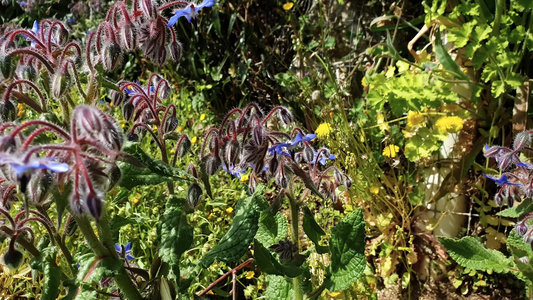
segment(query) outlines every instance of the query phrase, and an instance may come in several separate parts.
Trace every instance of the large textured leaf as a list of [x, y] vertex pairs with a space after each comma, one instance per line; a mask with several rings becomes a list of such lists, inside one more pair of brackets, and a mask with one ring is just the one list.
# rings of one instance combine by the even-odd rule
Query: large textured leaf
[[205, 268], [209, 267], [216, 259], [227, 262], [236, 261], [244, 255], [255, 236], [259, 227], [258, 223], [260, 214], [258, 203], [264, 201], [263, 196], [264, 186], [258, 186], [256, 192], [252, 195], [244, 199], [240, 200], [236, 208], [236, 214], [233, 222], [229, 230], [221, 240], [218, 245], [209, 251], [201, 260], [201, 265]]
[[289, 280], [282, 276], [272, 275], [267, 275], [266, 277], [267, 287], [265, 291], [265, 299], [269, 299], [286, 300], [294, 298], [293, 294], [294, 294], [291, 284]]
[[[529, 263], [529, 259], [533, 257], [533, 252], [530, 245], [526, 244], [520, 236], [513, 230], [509, 235], [507, 239], [507, 247], [513, 255], [515, 263], [520, 272], [513, 272], [517, 277], [523, 280], [528, 280], [533, 281], [533, 266]], [[524, 261], [520, 259], [526, 257], [528, 258]]]
[[159, 250], [159, 255], [163, 261], [167, 262], [172, 266], [179, 265], [181, 255], [190, 248], [193, 240], [193, 227], [188, 224], [185, 212], [186, 204], [186, 200], [173, 195], [167, 202], [166, 206], [166, 210], [163, 217], [163, 222], [161, 228], [161, 244]]
[[354, 282], [359, 279], [362, 275], [366, 266], [366, 261], [364, 253], [365, 247], [365, 223], [363, 219], [363, 214], [361, 208], [346, 217], [332, 229], [331, 234], [330, 246], [331, 256], [331, 264], [328, 268], [324, 286], [331, 291], [339, 291], [347, 289]]
[[273, 214], [272, 212], [263, 212], [260, 217], [259, 226], [257, 233], [255, 238], [265, 247], [269, 247], [276, 244], [281, 240], [285, 240], [288, 233], [288, 226], [286, 218], [280, 213]]
[[48, 247], [44, 248], [40, 248], [41, 252], [41, 255], [31, 260], [30, 266], [34, 269], [44, 273], [44, 283], [42, 289], [42, 299], [45, 300], [49, 299], [52, 300], [57, 299], [59, 291], [59, 287], [61, 283], [61, 268], [56, 264], [57, 249], [53, 247]]
[[528, 212], [533, 211], [533, 200], [529, 198], [529, 199], [524, 200], [521, 204], [515, 207], [508, 208], [504, 210], [499, 212], [497, 215], [504, 217], [514, 218], [518, 218], [523, 214]]
[[459, 240], [444, 238], [439, 238], [439, 240], [447, 250], [450, 256], [460, 265], [469, 269], [482, 270], [491, 270], [500, 273], [505, 273], [509, 272], [511, 268], [515, 267], [513, 261], [505, 256], [500, 252], [495, 250], [487, 249], [477, 240], [473, 237], [465, 237]]
[[302, 274], [303, 270], [298, 267], [294, 265], [284, 265], [277, 261], [275, 257], [271, 254], [269, 250], [262, 245], [259, 241], [255, 240], [254, 245], [254, 256], [255, 260], [261, 271], [268, 274], [279, 275], [284, 275], [291, 278], [296, 277]]
[[317, 253], [322, 254], [329, 252], [329, 248], [326, 246], [319, 245], [319, 242], [322, 236], [326, 234], [322, 228], [317, 224], [312, 213], [306, 205], [303, 209], [304, 214], [303, 221], [303, 229], [308, 237], [315, 245]]
[[122, 176], [119, 185], [125, 188], [130, 189], [139, 185], [153, 185], [165, 182], [171, 182], [181, 180], [193, 181], [194, 180], [190, 175], [183, 171], [172, 167], [161, 161], [154, 159], [143, 151], [138, 144], [129, 142], [124, 145], [123, 151], [131, 155], [141, 162], [145, 167], [144, 169], [129, 163], [121, 161], [117, 162], [122, 174]]

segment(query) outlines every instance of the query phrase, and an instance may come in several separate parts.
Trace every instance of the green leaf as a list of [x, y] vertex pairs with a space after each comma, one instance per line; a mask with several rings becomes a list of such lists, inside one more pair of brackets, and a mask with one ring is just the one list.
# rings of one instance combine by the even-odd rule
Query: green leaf
[[497, 81], [493, 81], [491, 88], [491, 92], [493, 96], [493, 97], [497, 98], [498, 97], [505, 92], [505, 84], [504, 82], [500, 80], [495, 80]]
[[[161, 226], [161, 243], [159, 249], [159, 255], [163, 261], [172, 266], [179, 266], [181, 256], [185, 251], [189, 249], [193, 241], [193, 227], [188, 224], [185, 211], [186, 209], [186, 200], [182, 198], [172, 195], [166, 203], [166, 209], [163, 218], [163, 222]], [[179, 276], [179, 274], [174, 275]]]
[[146, 168], [140, 168], [129, 163], [119, 161], [117, 164], [121, 170], [122, 176], [119, 185], [125, 188], [130, 189], [139, 185], [153, 185], [165, 182], [173, 182], [179, 180], [193, 181], [194, 180], [190, 175], [183, 171], [172, 167], [161, 161], [154, 159], [143, 151], [137, 143], [127, 142], [123, 149], [124, 152], [130, 154], [140, 161]]
[[263, 212], [260, 217], [259, 226], [257, 233], [255, 238], [262, 244], [266, 247], [269, 247], [276, 244], [281, 240], [285, 240], [288, 233], [288, 226], [286, 218], [280, 213], [273, 214], [272, 212]]
[[332, 229], [331, 234], [330, 246], [331, 256], [331, 264], [328, 268], [326, 277], [324, 283], [326, 288], [331, 291], [339, 291], [347, 289], [348, 287], [362, 276], [366, 266], [366, 261], [364, 253], [365, 247], [365, 223], [363, 217], [363, 213], [361, 207], [355, 212], [351, 213]]
[[513, 218], [518, 218], [525, 213], [532, 211], [533, 211], [533, 201], [531, 198], [527, 198], [529, 199], [524, 200], [521, 204], [515, 207], [508, 208], [496, 214], [499, 216]]
[[316, 222], [312, 213], [308, 207], [304, 205], [303, 210], [304, 214], [303, 221], [303, 229], [305, 233], [309, 238], [315, 245], [317, 253], [322, 254], [329, 252], [329, 247], [320, 245], [319, 242], [322, 236], [327, 235], [324, 231]]
[[[456, 63], [451, 57], [443, 46], [441, 36], [438, 30], [435, 39], [435, 53], [440, 62], [444, 68], [457, 76], [462, 79], [469, 81], [469, 77], [464, 74], [460, 68]], [[457, 45], [461, 48], [462, 46]]]
[[58, 185], [55, 185], [52, 191], [53, 198], [55, 202], [56, 206], [57, 214], [57, 228], [60, 228], [63, 214], [66, 208], [69, 204], [71, 195], [73, 181], [69, 181], [64, 187], [62, 191], [60, 189]]
[[201, 259], [200, 264], [205, 268], [209, 267], [216, 259], [226, 262], [238, 261], [247, 251], [257, 232], [259, 225], [259, 220], [260, 212], [258, 203], [264, 201], [263, 193], [265, 189], [263, 185], [259, 185], [254, 194], [244, 199], [241, 199], [237, 205], [234, 220], [229, 230], [216, 246], [212, 249]]
[[299, 276], [304, 271], [298, 267], [294, 265], [288, 264], [282, 264], [276, 260], [276, 258], [271, 254], [269, 250], [262, 245], [259, 241], [255, 240], [254, 245], [254, 258], [261, 271], [266, 273], [276, 275], [284, 275], [288, 277], [293, 278]]
[[510, 72], [505, 80], [505, 83], [514, 88], [516, 88], [522, 86], [524, 82], [524, 77], [519, 74], [512, 72]]
[[452, 258], [460, 265], [466, 268], [485, 271], [489, 270], [500, 273], [506, 273], [515, 266], [512, 260], [506, 257], [500, 251], [485, 248], [478, 240], [473, 237], [464, 237], [458, 240], [440, 237], [439, 240], [445, 247]]
[[286, 278], [282, 276], [272, 275], [267, 275], [266, 278], [267, 287], [265, 291], [264, 298], [267, 299], [273, 299], [286, 300], [294, 298], [294, 293], [291, 282]]

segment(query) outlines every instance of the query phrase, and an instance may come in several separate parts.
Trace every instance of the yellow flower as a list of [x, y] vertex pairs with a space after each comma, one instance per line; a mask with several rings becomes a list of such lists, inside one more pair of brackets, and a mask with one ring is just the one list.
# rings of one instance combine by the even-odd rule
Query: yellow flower
[[439, 132], [440, 133], [454, 133], [459, 131], [463, 128], [463, 124], [464, 122], [460, 117], [456, 116], [445, 116], [440, 118], [436, 121], [435, 125]]
[[249, 180], [249, 176], [245, 174], [241, 176], [240, 181], [241, 182], [247, 182]]
[[233, 212], [233, 208], [232, 207], [228, 207], [226, 210], [226, 213], [231, 214]]
[[287, 11], [291, 9], [294, 5], [294, 3], [292, 2], [287, 2], [283, 5], [283, 9]]
[[174, 154], [175, 153], [175, 149], [171, 149], [170, 152], [170, 154]]
[[177, 131], [182, 131], [183, 129], [183, 127], [182, 126], [178, 126]]
[[155, 130], [153, 131], [157, 130], [157, 126], [155, 125], [153, 125], [152, 128], [152, 130]]
[[18, 111], [17, 116], [20, 117], [25, 113], [25, 110], [22, 104], [18, 103], [17, 105]]
[[201, 121], [205, 120], [206, 116], [205, 113], [202, 113], [200, 116], [200, 121]]
[[387, 146], [386, 146], [383, 151], [383, 155], [386, 157], [388, 157], [392, 158], [396, 157], [397, 153], [399, 152], [399, 148], [397, 145], [391, 144]]
[[408, 113], [407, 120], [407, 126], [410, 127], [411, 127], [422, 124], [424, 122], [424, 118], [425, 119], [423, 114], [417, 111], [411, 111]]
[[248, 279], [248, 280], [253, 278], [255, 274], [255, 272], [253, 271], [248, 271], [246, 274], [246, 279]]
[[377, 124], [378, 124], [381, 131], [384, 132], [389, 130], [390, 129], [390, 125], [389, 127], [388, 122], [385, 122], [385, 117], [382, 113], [378, 113], [377, 116]]
[[336, 297], [340, 295], [342, 293], [340, 292], [332, 292], [328, 294], [332, 297]]
[[370, 189], [370, 193], [373, 194], [377, 195], [378, 193], [379, 195], [379, 187], [375, 186], [372, 186]]
[[367, 86], [366, 77], [363, 77], [361, 81], [361, 85], [364, 87], [366, 87]]
[[214, 216], [213, 213], [210, 213], [208, 217], [206, 218], [209, 220]]
[[195, 136], [191, 139], [191, 143], [194, 144], [197, 142], [197, 137]]
[[263, 288], [263, 286], [264, 285], [261, 284], [257, 285], [257, 289], [260, 290], [264, 289]]
[[318, 137], [324, 137], [328, 136], [332, 129], [331, 125], [328, 123], [321, 123], [317, 128], [315, 132]]
[[112, 107], [114, 106], [112, 101], [111, 103], [110, 101], [109, 106]]

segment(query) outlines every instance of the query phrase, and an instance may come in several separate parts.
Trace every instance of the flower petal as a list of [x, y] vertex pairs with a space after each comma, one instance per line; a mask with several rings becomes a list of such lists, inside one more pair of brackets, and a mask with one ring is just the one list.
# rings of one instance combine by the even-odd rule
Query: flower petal
[[200, 4], [195, 6], [196, 11], [197, 11], [205, 7], [211, 7], [215, 4], [215, 0], [205, 0]]

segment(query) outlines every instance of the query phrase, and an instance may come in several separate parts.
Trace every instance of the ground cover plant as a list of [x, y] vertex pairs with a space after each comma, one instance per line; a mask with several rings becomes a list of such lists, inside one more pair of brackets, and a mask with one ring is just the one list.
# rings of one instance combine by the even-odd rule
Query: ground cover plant
[[178, 298], [289, 299], [392, 299], [476, 297], [479, 293], [505, 299], [531, 297], [531, 184], [529, 94], [530, 63], [533, 34], [530, 1], [375, 1], [306, 0], [296, 1], [205, 0], [201, 1], [31, 1], [2, 1], [0, 37], [0, 249], [1, 256], [0, 297], [8, 299], [174, 299]]

